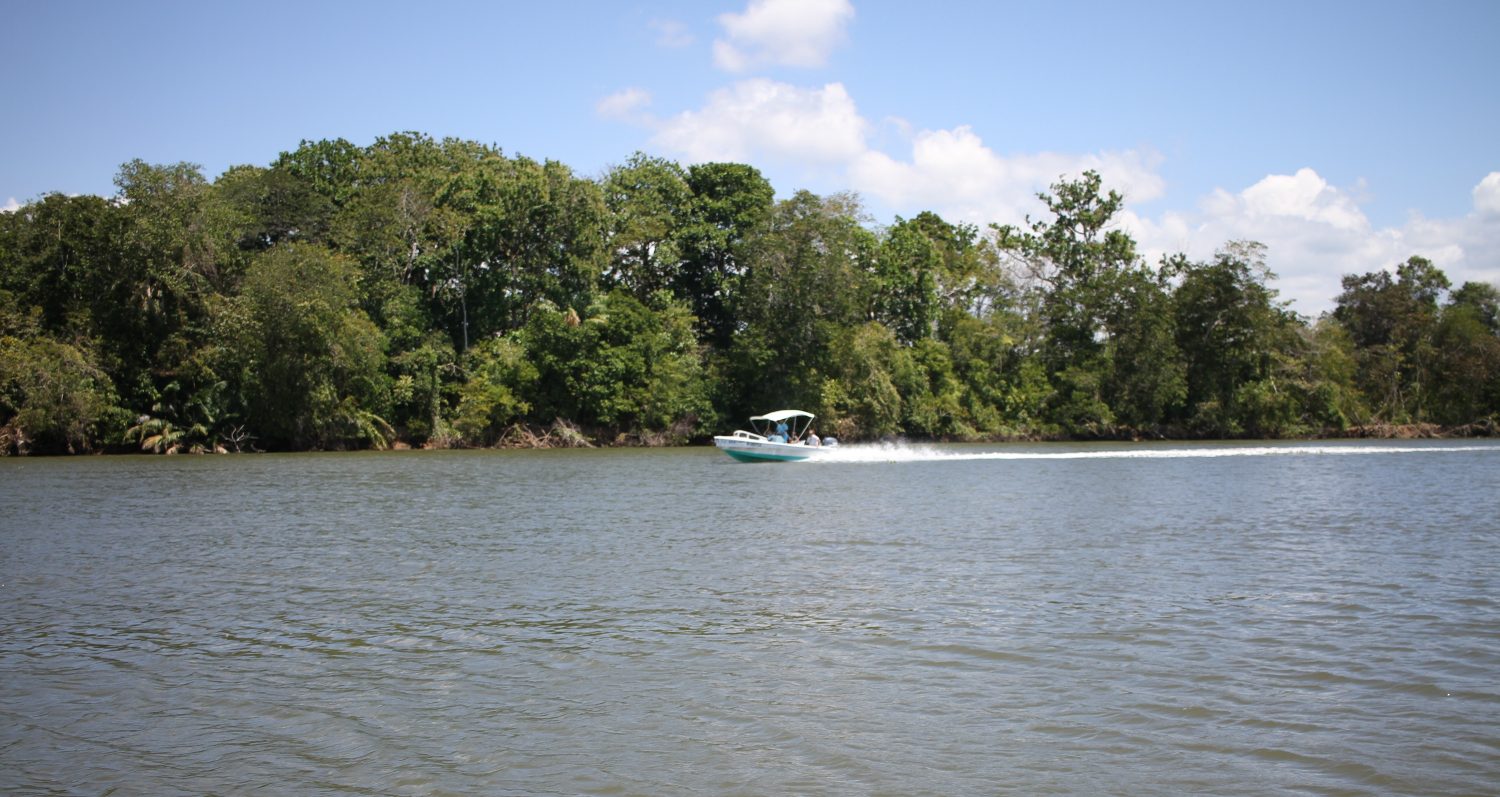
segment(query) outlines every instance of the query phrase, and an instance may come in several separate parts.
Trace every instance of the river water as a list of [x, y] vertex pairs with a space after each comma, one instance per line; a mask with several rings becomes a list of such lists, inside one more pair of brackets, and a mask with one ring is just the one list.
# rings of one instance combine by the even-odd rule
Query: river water
[[6, 794], [962, 795], [977, 794], [1493, 794], [1500, 790], [1500, 444], [1430, 443], [849, 447], [834, 462], [741, 465], [711, 449], [22, 459], [0, 461], [0, 788]]

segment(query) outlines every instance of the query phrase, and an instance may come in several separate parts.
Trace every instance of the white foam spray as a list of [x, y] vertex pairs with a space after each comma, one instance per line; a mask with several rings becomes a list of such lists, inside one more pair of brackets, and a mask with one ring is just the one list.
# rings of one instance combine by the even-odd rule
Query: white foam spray
[[1500, 446], [1476, 444], [1460, 445], [1373, 445], [1358, 443], [1340, 445], [1318, 444], [1279, 444], [1257, 445], [1216, 444], [1184, 447], [1101, 448], [1084, 450], [1039, 451], [1032, 448], [1025, 450], [992, 450], [972, 451], [959, 447], [945, 447], [898, 442], [892, 443], [842, 445], [803, 462], [826, 464], [991, 460], [1151, 459], [1174, 459], [1283, 456], [1353, 456], [1456, 453], [1500, 453]]

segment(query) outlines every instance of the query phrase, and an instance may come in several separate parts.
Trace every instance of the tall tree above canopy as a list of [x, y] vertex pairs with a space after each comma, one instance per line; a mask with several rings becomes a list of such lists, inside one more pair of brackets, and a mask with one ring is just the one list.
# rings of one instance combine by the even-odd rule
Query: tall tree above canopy
[[1135, 243], [1125, 231], [1110, 228], [1115, 216], [1123, 206], [1124, 197], [1116, 191], [1103, 192], [1101, 175], [1087, 170], [1078, 180], [1061, 180], [1052, 186], [1053, 193], [1039, 195], [1053, 217], [1053, 221], [1027, 219], [1028, 231], [1008, 225], [996, 226], [996, 243], [1027, 276], [1043, 287], [1042, 316], [1050, 334], [1048, 360], [1057, 371], [1087, 358], [1101, 349], [1115, 301], [1120, 273], [1140, 266]]
[[993, 310], [1006, 285], [998, 266], [992, 241], [980, 238], [978, 228], [968, 224], [951, 224], [930, 211], [923, 211], [911, 219], [898, 218], [884, 233], [875, 272], [873, 315], [909, 344], [937, 333], [939, 319], [945, 312], [984, 316]]
[[942, 242], [929, 236], [929, 229], [920, 224], [899, 219], [885, 234], [875, 265], [872, 316], [894, 332], [901, 342], [908, 344], [930, 337], [935, 333], [939, 312], [939, 280], [945, 265]]
[[196, 164], [182, 163], [155, 166], [136, 159], [122, 166], [115, 180], [128, 223], [122, 250], [141, 276], [142, 304], [158, 306], [164, 313], [213, 291], [223, 291], [229, 286], [224, 269], [226, 257], [234, 250], [231, 225], [221, 206], [212, 202], [212, 188]]
[[455, 211], [462, 223], [452, 256], [441, 261], [453, 270], [432, 274], [430, 286], [435, 295], [444, 298], [451, 319], [461, 302], [475, 336], [520, 328], [534, 304], [545, 299], [560, 308], [586, 308], [594, 298], [605, 263], [604, 235], [607, 213], [599, 186], [593, 181], [576, 177], [568, 167], [552, 160], [542, 164], [524, 157], [506, 158], [492, 151], [453, 175], [438, 196], [438, 205]]
[[605, 279], [645, 302], [653, 293], [671, 288], [677, 280], [680, 263], [678, 237], [686, 221], [691, 195], [686, 173], [676, 163], [637, 152], [623, 165], [611, 169], [602, 182], [604, 201], [609, 211], [607, 233], [610, 263]]
[[824, 198], [803, 190], [777, 205], [765, 233], [758, 238], [747, 259], [739, 318], [744, 327], [735, 331], [735, 363], [740, 394], [748, 401], [748, 409], [770, 406], [819, 406], [822, 373], [828, 369], [829, 347], [842, 329], [864, 322], [864, 309], [869, 306], [871, 274], [878, 246], [876, 236], [860, 224], [861, 211], [856, 197], [844, 194]]
[[239, 236], [240, 248], [259, 251], [285, 241], [322, 242], [326, 236], [336, 207], [331, 199], [313, 189], [310, 182], [284, 168], [276, 167], [268, 169], [250, 166], [238, 166], [230, 169], [215, 182], [215, 188], [223, 202], [239, 214], [238, 222], [242, 230]]
[[1456, 425], [1469, 424], [1489, 417], [1491, 423], [1500, 420], [1500, 290], [1487, 283], [1467, 282], [1451, 294], [1449, 303], [1443, 307], [1434, 335], [1434, 343], [1437, 349], [1434, 367], [1434, 415], [1439, 422]]
[[1344, 276], [1333, 316], [1347, 329], [1355, 345], [1362, 389], [1374, 404], [1378, 415], [1397, 423], [1426, 421], [1436, 353], [1434, 340], [1439, 314], [1439, 300], [1450, 285], [1448, 278], [1427, 259], [1415, 255], [1397, 267], [1395, 278], [1387, 271]]
[[303, 140], [297, 149], [279, 155], [272, 168], [282, 171], [300, 180], [336, 206], [342, 206], [360, 187], [360, 165], [365, 155], [361, 149], [343, 138], [315, 141]]
[[1276, 292], [1266, 285], [1275, 276], [1265, 267], [1264, 246], [1256, 242], [1231, 242], [1208, 264], [1181, 263], [1179, 270], [1182, 281], [1174, 296], [1177, 343], [1185, 362], [1187, 406], [1195, 409], [1188, 421], [1197, 432], [1219, 436], [1274, 433], [1280, 430], [1270, 426], [1292, 422], [1285, 415], [1286, 406], [1274, 405], [1277, 397], [1286, 397], [1287, 385], [1278, 384], [1278, 356], [1293, 342], [1292, 318], [1276, 301]]
[[215, 186], [207, 183], [196, 165], [187, 163], [156, 165], [137, 160], [123, 165], [115, 181], [121, 191], [117, 200], [122, 230], [118, 253], [118, 267], [112, 270], [112, 327], [118, 330], [108, 346], [119, 359], [110, 369], [118, 375], [120, 391], [129, 407], [152, 407], [193, 357], [207, 342], [210, 308], [219, 297], [236, 293], [248, 256], [239, 246], [244, 217], [222, 197]]
[[1359, 275], [1347, 275], [1342, 279], [1343, 291], [1337, 298], [1334, 315], [1349, 331], [1356, 345], [1365, 348], [1404, 344], [1435, 320], [1441, 296], [1450, 284], [1446, 276], [1426, 258], [1413, 256], [1397, 267], [1396, 276], [1385, 270]]
[[0, 214], [0, 290], [10, 291], [20, 307], [40, 309], [42, 327], [65, 337], [85, 337], [100, 333], [117, 334], [107, 323], [117, 310], [112, 301], [122, 229], [123, 215], [117, 205], [101, 197], [86, 195], [71, 197], [54, 192], [13, 212]]
[[998, 267], [997, 254], [991, 239], [981, 237], [979, 227], [966, 223], [950, 224], [932, 211], [922, 211], [908, 222], [924, 233], [938, 248], [942, 261], [935, 287], [940, 308], [945, 311], [968, 313], [983, 316], [993, 308], [998, 297], [1008, 286]]
[[347, 173], [357, 188], [341, 202], [330, 237], [339, 250], [355, 258], [362, 267], [365, 306], [378, 317], [402, 286], [415, 285], [425, 290], [439, 308], [447, 295], [438, 289], [456, 272], [456, 252], [465, 222], [462, 211], [441, 205], [438, 198], [451, 181], [473, 169], [487, 158], [503, 158], [498, 150], [449, 139], [439, 143], [424, 135], [407, 133], [383, 137], [368, 148], [358, 151]]
[[[1055, 386], [1049, 410], [1054, 421], [1066, 428], [1101, 431], [1113, 426], [1114, 416], [1107, 402], [1105, 381], [1112, 368], [1107, 340], [1134, 320], [1130, 308], [1121, 305], [1123, 298], [1130, 294], [1121, 282], [1142, 269], [1133, 239], [1121, 230], [1111, 228], [1115, 214], [1123, 207], [1124, 197], [1115, 191], [1103, 192], [1101, 176], [1089, 170], [1076, 180], [1062, 180], [1052, 186], [1053, 193], [1039, 195], [1053, 217], [1053, 221], [1027, 219], [1029, 230], [1002, 224], [994, 227], [996, 244], [1008, 261], [1039, 293], [1039, 314], [1046, 334], [1040, 356]], [[1157, 303], [1135, 303], [1134, 308], [1159, 307]]]
[[774, 203], [774, 189], [759, 171], [749, 165], [729, 163], [709, 163], [689, 166], [687, 180], [691, 196], [686, 223], [678, 235], [681, 264], [675, 276], [674, 293], [687, 301], [698, 321], [700, 335], [721, 349], [728, 347], [740, 314], [739, 297], [751, 246], [761, 236], [769, 221]]
[[1492, 333], [1500, 335], [1500, 290], [1493, 284], [1470, 281], [1451, 293], [1449, 309], [1464, 309], [1473, 313], [1476, 320]]

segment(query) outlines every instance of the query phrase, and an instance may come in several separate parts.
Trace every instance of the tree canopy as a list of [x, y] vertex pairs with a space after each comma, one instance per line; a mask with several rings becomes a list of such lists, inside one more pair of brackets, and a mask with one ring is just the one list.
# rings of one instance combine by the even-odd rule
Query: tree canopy
[[1061, 178], [1041, 197], [1043, 216], [980, 228], [925, 212], [876, 226], [853, 195], [795, 192], [783, 199], [754, 167], [733, 163], [682, 164], [638, 153], [596, 178], [470, 141], [398, 132], [362, 148], [342, 140], [304, 141], [266, 166], [239, 165], [210, 181], [195, 164], [124, 163], [113, 198], [48, 194], [0, 217], [0, 451], [33, 453], [139, 450], [162, 452], [472, 446], [544, 441], [657, 444], [700, 440], [758, 412], [791, 405], [817, 413], [823, 430], [853, 440], [901, 434], [962, 441], [1025, 437], [1261, 437], [1354, 432], [1398, 423], [1493, 431], [1500, 416], [1500, 289], [1473, 282], [1455, 288], [1436, 265], [1416, 255], [1386, 271], [1346, 276], [1334, 311], [1316, 320], [1291, 313], [1270, 286], [1272, 253], [1255, 242], [1229, 241], [1206, 263], [1175, 255], [1147, 264], [1118, 220], [1125, 200], [1093, 172]]

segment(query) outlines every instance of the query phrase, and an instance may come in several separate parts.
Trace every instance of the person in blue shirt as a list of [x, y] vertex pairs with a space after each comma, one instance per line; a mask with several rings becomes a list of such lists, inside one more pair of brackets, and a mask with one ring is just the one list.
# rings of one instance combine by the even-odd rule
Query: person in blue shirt
[[788, 430], [787, 425], [783, 420], [776, 423], [775, 434], [772, 439], [776, 442], [788, 442]]

